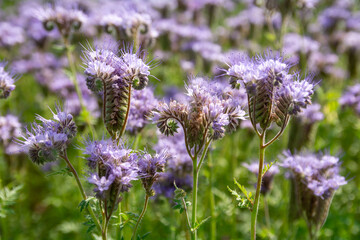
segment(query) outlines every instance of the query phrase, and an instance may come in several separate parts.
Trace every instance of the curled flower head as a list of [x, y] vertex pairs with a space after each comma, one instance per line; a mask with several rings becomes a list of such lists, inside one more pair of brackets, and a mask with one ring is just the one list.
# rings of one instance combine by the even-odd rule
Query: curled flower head
[[160, 172], [161, 173], [165, 171], [165, 165], [167, 161], [168, 161], [170, 157], [166, 151], [167, 150], [164, 150], [159, 153], [157, 153], [153, 156], [147, 153], [145, 154], [139, 159], [138, 164], [139, 171], [138, 174], [142, 180], [143, 186], [148, 196], [152, 196], [156, 194], [152, 188], [153, 184], [157, 181], [160, 176]]
[[41, 165], [47, 162], [51, 162], [56, 160], [63, 152], [67, 147], [71, 140], [76, 134], [76, 125], [72, 120], [72, 116], [65, 113], [61, 111], [57, 105], [57, 111], [53, 119], [46, 119], [40, 116], [36, 118], [41, 122], [37, 123], [33, 123], [30, 130], [28, 128], [25, 133], [25, 134], [21, 136], [23, 138], [17, 140], [24, 149], [25, 152], [27, 152], [31, 160], [35, 163]]
[[145, 58], [146, 54], [142, 51], [135, 53], [132, 52], [132, 47], [125, 48], [119, 52], [115, 49], [114, 44], [108, 44], [108, 46], [101, 46], [94, 49], [90, 46], [84, 50], [83, 60], [85, 69], [85, 73], [87, 76], [86, 83], [89, 89], [94, 92], [103, 96], [103, 118], [107, 129], [113, 137], [119, 132], [124, 132], [129, 114], [131, 98], [131, 91], [132, 87], [138, 90], [143, 89], [148, 83], [148, 77], [150, 73], [151, 66], [146, 62]]
[[190, 78], [186, 86], [188, 100], [184, 104], [173, 100], [168, 104], [164, 103], [160, 103], [157, 108], [153, 111], [153, 121], [156, 122], [161, 132], [167, 135], [172, 135], [178, 128], [177, 123], [181, 124], [187, 136], [187, 141], [191, 147], [200, 143], [206, 138], [216, 140], [222, 138], [225, 134], [226, 130], [231, 131], [235, 129], [240, 124], [240, 120], [245, 120], [245, 112], [241, 110], [240, 106], [234, 107], [232, 99], [233, 95], [226, 91], [226, 88], [219, 87], [221, 84], [216, 81], [211, 81], [207, 79], [199, 77]]
[[75, 7], [57, 4], [50, 4], [42, 8], [36, 10], [38, 11], [34, 11], [34, 16], [40, 20], [43, 24], [44, 28], [50, 32], [56, 25], [60, 32], [63, 36], [68, 37], [72, 30], [77, 30], [87, 21], [87, 17], [82, 11]]
[[5, 70], [5, 68], [7, 64], [6, 62], [0, 62], [0, 98], [5, 98], [9, 97], [10, 93], [15, 89], [15, 84], [14, 86], [15, 80], [15, 79], [13, 75]]
[[312, 82], [313, 77], [311, 74], [302, 81], [300, 75], [289, 71], [294, 64], [278, 54], [268, 51], [263, 55], [259, 55], [252, 59], [247, 56], [242, 56], [232, 59], [230, 63], [230, 68], [224, 72], [231, 77], [230, 82], [233, 88], [238, 88], [243, 85], [247, 92], [249, 101], [248, 105], [249, 109], [249, 115], [253, 125], [259, 124], [262, 129], [268, 128], [272, 122], [276, 122], [282, 129], [286, 126], [291, 115], [297, 115], [304, 108], [311, 103], [311, 98], [315, 84]]

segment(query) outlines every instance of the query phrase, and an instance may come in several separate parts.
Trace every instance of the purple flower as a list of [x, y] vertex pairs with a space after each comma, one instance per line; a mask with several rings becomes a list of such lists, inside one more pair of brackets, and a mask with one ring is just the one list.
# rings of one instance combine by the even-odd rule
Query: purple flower
[[133, 134], [137, 133], [147, 125], [149, 121], [148, 121], [147, 117], [153, 109], [157, 105], [158, 101], [155, 97], [152, 89], [148, 88], [146, 88], [141, 91], [135, 91], [132, 93], [130, 110], [127, 125], [126, 127], [128, 131], [129, 131]]
[[99, 177], [98, 175], [94, 173], [88, 178], [88, 182], [97, 186], [94, 188], [94, 192], [101, 195], [104, 191], [108, 190], [111, 185], [114, 181], [115, 178], [114, 175], [109, 175], [108, 179], [104, 176], [100, 178]]
[[356, 113], [360, 115], [360, 84], [356, 84], [352, 86], [349, 86], [342, 96], [339, 100], [340, 104], [345, 107], [349, 107], [354, 109]]
[[312, 83], [313, 77], [311, 74], [302, 81], [299, 74], [290, 72], [290, 68], [294, 65], [289, 60], [284, 58], [279, 54], [275, 54], [268, 50], [264, 55], [259, 55], [251, 59], [245, 55], [238, 55], [230, 58], [229, 69], [224, 71], [226, 75], [230, 76], [230, 83], [233, 88], [245, 87], [249, 100], [249, 114], [253, 125], [260, 124], [261, 128], [268, 128], [272, 122], [276, 122], [280, 126], [286, 126], [290, 115], [296, 115], [304, 108], [311, 103], [311, 97], [313, 93], [314, 84]]
[[302, 121], [303, 122], [312, 124], [316, 122], [320, 121], [324, 119], [324, 115], [321, 111], [321, 107], [320, 104], [311, 104], [313, 105], [308, 105], [299, 115], [299, 116]]
[[296, 54], [303, 54], [307, 55], [313, 52], [317, 52], [318, 51], [320, 47], [320, 43], [306, 36], [302, 36], [295, 33], [289, 33], [284, 36], [284, 44], [283, 51], [287, 54], [291, 55]]
[[21, 27], [14, 25], [9, 22], [0, 22], [0, 47], [9, 47], [25, 42], [25, 35], [23, 30]]
[[147, 153], [145, 154], [139, 159], [138, 164], [138, 168], [139, 170], [138, 175], [140, 176], [142, 183], [147, 195], [150, 196], [154, 196], [155, 194], [154, 190], [152, 188], [153, 184], [159, 179], [161, 173], [165, 171], [165, 165], [167, 161], [171, 158], [168, 154], [166, 150], [163, 150], [159, 153], [157, 153], [153, 156]]
[[[93, 173], [89, 179], [89, 182], [98, 186], [94, 189], [98, 197], [103, 199], [110, 194], [112, 199], [119, 199], [119, 194], [127, 191], [132, 187], [131, 182], [137, 179], [138, 175], [138, 170], [137, 163], [138, 155], [131, 150], [125, 147], [121, 142], [119, 146], [116, 143], [109, 139], [105, 139], [98, 141], [93, 141], [87, 140], [85, 143], [85, 148], [83, 151], [86, 156], [87, 163], [90, 169]], [[103, 186], [100, 192], [99, 185]], [[106, 190], [107, 194], [102, 193]], [[91, 179], [95, 179], [93, 183]], [[93, 175], [96, 171], [95, 177]]]
[[22, 126], [17, 116], [9, 114], [5, 116], [0, 116], [0, 142], [3, 147], [4, 147], [5, 151], [5, 153], [9, 155], [18, 154], [24, 151], [23, 150], [18, 144], [14, 143], [14, 142], [17, 138], [21, 137], [22, 131]]
[[165, 150], [171, 158], [170, 157], [166, 163], [166, 172], [160, 174], [160, 177], [154, 185], [154, 189], [157, 195], [164, 195], [165, 197], [172, 198], [175, 189], [174, 182], [175, 180], [176, 185], [181, 188], [185, 190], [192, 190], [192, 161], [187, 152], [186, 148], [184, 144], [184, 134], [181, 132], [168, 137], [158, 134], [158, 143], [153, 147], [157, 152], [161, 152]]
[[34, 11], [34, 16], [42, 22], [46, 30], [53, 30], [55, 24], [62, 35], [68, 37], [70, 33], [73, 29], [79, 29], [87, 20], [87, 16], [80, 10], [73, 6], [69, 6], [57, 4], [50, 5], [50, 4], [45, 7], [37, 9], [37, 11]]
[[341, 186], [347, 183], [344, 177], [339, 175], [339, 158], [326, 154], [321, 154], [304, 153], [296, 155], [293, 155], [289, 152], [285, 152], [281, 158], [282, 162], [281, 166], [290, 169], [297, 176], [299, 177], [299, 180], [304, 182], [310, 190], [312, 190], [313, 194], [320, 197], [328, 198], [333, 192]]
[[76, 134], [76, 126], [71, 115], [61, 111], [59, 106], [56, 106], [56, 112], [52, 114], [54, 118], [50, 120], [44, 118], [38, 115], [37, 118], [41, 123], [33, 123], [30, 130], [27, 129], [25, 133], [21, 136], [22, 140], [17, 138], [18, 143], [22, 146], [25, 152], [27, 152], [31, 160], [35, 163], [41, 165], [47, 162], [55, 161], [62, 152], [67, 147], [71, 140]]
[[15, 89], [15, 84], [14, 86], [15, 80], [15, 79], [13, 75], [5, 70], [5, 68], [7, 64], [6, 62], [0, 62], [0, 99], [9, 97], [10, 93]]

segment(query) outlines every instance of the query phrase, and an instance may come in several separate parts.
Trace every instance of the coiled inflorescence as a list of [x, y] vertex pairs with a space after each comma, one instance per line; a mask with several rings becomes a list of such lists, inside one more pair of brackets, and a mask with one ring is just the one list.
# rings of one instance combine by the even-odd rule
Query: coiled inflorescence
[[86, 80], [88, 88], [92, 91], [103, 96], [103, 116], [106, 127], [111, 135], [122, 134], [125, 129], [130, 108], [131, 92], [132, 88], [139, 90], [145, 88], [148, 83], [148, 77], [150, 73], [151, 66], [146, 61], [146, 53], [142, 51], [134, 53], [131, 47], [125, 48], [119, 52], [110, 47], [103, 47], [92, 49], [89, 45], [89, 48], [85, 50], [83, 60], [85, 67]]
[[166, 135], [173, 135], [178, 129], [177, 123], [180, 123], [186, 135], [186, 141], [190, 147], [199, 146], [204, 143], [204, 139], [211, 139], [215, 140], [223, 137], [226, 130], [232, 131], [240, 124], [240, 120], [245, 119], [245, 112], [238, 106], [234, 107], [232, 103], [232, 97], [221, 87], [219, 87], [219, 83], [215, 81], [210, 81], [200, 77], [190, 79], [186, 87], [188, 97], [188, 101], [183, 103], [173, 100], [168, 104], [163, 102], [160, 103], [153, 112], [152, 120], [156, 123], [161, 132]]
[[0, 62], [0, 98], [5, 98], [9, 97], [10, 93], [15, 89], [15, 84], [14, 86], [15, 81], [14, 76], [10, 73], [5, 70], [5, 68], [7, 64], [6, 62]]
[[230, 84], [235, 88], [245, 87], [247, 91], [249, 102], [249, 115], [253, 125], [259, 124], [262, 129], [268, 128], [274, 121], [278, 126], [282, 127], [286, 126], [291, 115], [297, 115], [304, 108], [311, 103], [311, 96], [313, 93], [314, 85], [312, 82], [313, 77], [311, 74], [302, 80], [300, 75], [296, 73], [291, 73], [290, 68], [294, 65], [278, 54], [273, 54], [270, 50], [262, 56], [260, 55], [253, 58], [246, 56], [240, 56], [234, 57], [230, 60], [229, 69], [225, 72], [230, 77]]
[[290, 169], [294, 176], [295, 181], [297, 198], [301, 211], [303, 211], [310, 225], [314, 227], [314, 229], [309, 229], [316, 231], [320, 229], [326, 220], [332, 198], [336, 189], [347, 183], [344, 177], [339, 175], [339, 158], [326, 154], [320, 154], [304, 153], [297, 155], [293, 155], [289, 152], [285, 152], [281, 157], [282, 161], [282, 167]]
[[65, 38], [69, 37], [72, 30], [79, 30], [83, 24], [87, 21], [87, 17], [84, 12], [75, 7], [71, 6], [56, 4], [50, 4], [43, 8], [38, 9], [34, 11], [34, 17], [38, 19], [42, 22], [45, 29], [49, 31], [53, 30], [56, 25], [59, 31]]
[[46, 119], [37, 115], [37, 120], [41, 121], [38, 123], [33, 123], [30, 130], [27, 129], [25, 134], [18, 141], [24, 148], [25, 152], [27, 152], [33, 162], [37, 164], [41, 165], [47, 162], [51, 162], [56, 160], [66, 149], [72, 139], [75, 137], [77, 130], [75, 123], [73, 120], [73, 116], [61, 110], [59, 106], [56, 106], [56, 112], [53, 113], [53, 119]]
[[118, 146], [112, 139], [105, 139], [107, 140], [93, 141], [89, 141], [85, 142], [86, 148], [85, 146], [84, 153], [91, 173], [88, 179], [89, 182], [95, 185], [94, 191], [97, 197], [104, 202], [108, 209], [107, 208], [108, 217], [111, 216], [112, 211], [116, 208], [121, 199], [120, 194], [128, 191], [132, 186], [131, 182], [137, 179], [138, 175], [138, 168], [137, 166], [138, 154], [134, 153], [133, 150], [126, 148], [121, 142]]

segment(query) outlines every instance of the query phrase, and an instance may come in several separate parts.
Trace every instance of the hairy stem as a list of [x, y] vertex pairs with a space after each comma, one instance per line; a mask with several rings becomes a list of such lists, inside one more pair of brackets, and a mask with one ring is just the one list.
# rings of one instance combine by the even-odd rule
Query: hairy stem
[[266, 130], [265, 129], [259, 137], [260, 141], [259, 148], [260, 146], [259, 159], [259, 164], [258, 177], [256, 191], [254, 203], [251, 215], [251, 240], [255, 240], [256, 238], [256, 224], [260, 199], [260, 194], [262, 179], [262, 172], [264, 163], [265, 153], [265, 149], [264, 145], [265, 139]]
[[[81, 193], [84, 200], [88, 199], [87, 198], [87, 196], [80, 180], [76, 170], [75, 169], [69, 160], [67, 156], [67, 152], [65, 150], [62, 156], [61, 156], [65, 161], [68, 167], [72, 173], [75, 178], [79, 189]], [[87, 208], [88, 211], [98, 230], [102, 231], [102, 228], [92, 209], [90, 205], [88, 205]]]
[[216, 240], [216, 225], [215, 206], [215, 200], [213, 192], [214, 174], [212, 154], [209, 154], [209, 160], [208, 164], [209, 168], [209, 183], [210, 181], [209, 187], [210, 209], [210, 213], [211, 219], [210, 217], [211, 225], [211, 235], [210, 239], [212, 240]]
[[147, 209], [149, 198], [149, 197], [150, 196], [146, 195], [144, 204], [143, 209], [138, 219], [133, 231], [132, 239], [135, 240], [136, 238], [136, 234], [138, 226], [142, 219], [145, 214], [145, 213]]
[[118, 142], [117, 140], [118, 144], [120, 140], [126, 129], [127, 121], [129, 116], [131, 101], [131, 91], [132, 87], [130, 83], [129, 88], [129, 97], [128, 102], [127, 109], [125, 117], [124, 123], [118, 136]]

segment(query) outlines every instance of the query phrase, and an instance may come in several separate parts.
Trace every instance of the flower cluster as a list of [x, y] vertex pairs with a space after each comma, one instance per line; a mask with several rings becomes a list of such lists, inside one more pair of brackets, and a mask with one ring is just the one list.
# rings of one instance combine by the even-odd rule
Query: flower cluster
[[133, 52], [133, 47], [127, 47], [120, 51], [120, 56], [118, 56], [117, 46], [110, 44], [106, 46], [93, 49], [90, 47], [84, 51], [83, 61], [85, 66], [85, 73], [87, 76], [86, 82], [89, 89], [94, 92], [103, 96], [103, 117], [108, 131], [114, 136], [119, 130], [124, 128], [126, 123], [126, 118], [128, 115], [132, 87], [137, 90], [145, 88], [148, 83], [148, 77], [150, 73], [151, 66], [146, 61], [146, 53], [142, 51]]
[[71, 140], [75, 137], [77, 130], [76, 126], [73, 120], [73, 116], [61, 110], [59, 106], [56, 106], [56, 112], [53, 112], [53, 119], [46, 119], [40, 116], [37, 116], [37, 120], [39, 120], [39, 123], [33, 123], [30, 130], [26, 130], [26, 134], [22, 135], [22, 141], [20, 138], [18, 141], [23, 147], [25, 152], [27, 152], [31, 160], [35, 163], [41, 165], [47, 162], [55, 161], [58, 157], [62, 155], [64, 150], [66, 149]]
[[99, 141], [85, 141], [85, 146], [84, 153], [86, 156], [87, 163], [90, 169], [91, 173], [90, 177], [88, 179], [89, 182], [95, 185], [94, 191], [98, 198], [106, 202], [110, 206], [114, 208], [121, 200], [120, 194], [128, 191], [132, 186], [131, 182], [137, 179], [138, 175], [138, 168], [137, 166], [138, 154], [134, 153], [133, 150], [126, 148], [121, 142], [119, 146], [112, 140], [108, 139], [104, 139]]
[[78, 30], [87, 20], [87, 16], [80, 10], [75, 7], [71, 6], [67, 6], [58, 4], [52, 4], [54, 5], [49, 5], [43, 8], [41, 8], [34, 12], [34, 16], [38, 18], [42, 22], [45, 29], [51, 31], [56, 25], [60, 33], [67, 38], [73, 29]]
[[[262, 181], [261, 188], [261, 192], [264, 196], [265, 195], [271, 190], [272, 186], [273, 177], [280, 172], [278, 166], [274, 165], [272, 166], [271, 166], [263, 176]], [[257, 176], [258, 174], [259, 169], [259, 165], [258, 162], [253, 162], [250, 164], [246, 164], [248, 163], [243, 164], [249, 171], [253, 173]]]
[[21, 27], [14, 25], [9, 22], [0, 22], [0, 47], [9, 47], [13, 46], [17, 44], [23, 43], [25, 40], [24, 31]]
[[138, 170], [139, 168], [138, 174], [141, 179], [144, 188], [146, 192], [147, 196], [153, 196], [155, 195], [155, 191], [153, 189], [153, 184], [158, 181], [161, 175], [165, 170], [165, 166], [170, 157], [170, 156], [165, 149], [159, 153], [157, 153], [153, 156], [147, 153], [145, 154], [139, 159], [138, 164]]
[[339, 101], [342, 106], [345, 106], [350, 107], [354, 109], [356, 113], [360, 115], [360, 84], [355, 84], [355, 85], [348, 87], [348, 88], [344, 93], [342, 97], [341, 97]]
[[244, 120], [245, 112], [238, 106], [234, 107], [232, 104], [231, 97], [218, 85], [216, 81], [210, 81], [200, 77], [195, 78], [191, 78], [186, 86], [187, 94], [189, 97], [187, 103], [181, 103], [173, 100], [168, 104], [163, 102], [159, 104], [153, 112], [153, 120], [157, 125], [161, 132], [167, 135], [173, 135], [177, 128], [178, 127], [176, 122], [179, 122], [182, 126], [187, 135], [187, 141], [192, 148], [194, 145], [201, 144], [202, 138], [207, 137], [215, 140], [223, 137], [227, 128], [229, 130], [233, 130], [240, 124], [240, 120]]
[[4, 147], [5, 151], [5, 153], [10, 155], [19, 153], [23, 150], [18, 146], [19, 145], [14, 143], [14, 139], [21, 137], [22, 130], [21, 128], [22, 126], [17, 116], [9, 114], [5, 116], [0, 116], [0, 142], [3, 147]]
[[320, 154], [304, 153], [297, 155], [293, 155], [289, 152], [285, 152], [280, 158], [282, 159], [282, 167], [290, 169], [294, 176], [296, 189], [296, 193], [300, 209], [304, 212], [307, 219], [316, 229], [320, 229], [325, 222], [332, 198], [336, 189], [347, 183], [344, 177], [339, 175], [339, 158], [326, 154]]
[[314, 85], [312, 82], [313, 77], [311, 74], [302, 81], [299, 74], [291, 73], [290, 68], [294, 65], [278, 54], [273, 54], [270, 50], [262, 56], [261, 55], [251, 58], [246, 55], [241, 55], [235, 56], [230, 59], [229, 69], [225, 71], [227, 75], [231, 77], [230, 82], [233, 88], [239, 88], [243, 86], [246, 88], [249, 100], [249, 112], [250, 118], [254, 126], [259, 123], [262, 129], [268, 128], [273, 121], [282, 127], [286, 126], [291, 115], [297, 115], [301, 110], [311, 103], [311, 96], [313, 93]]
[[13, 75], [5, 70], [5, 68], [7, 64], [6, 62], [0, 62], [0, 99], [3, 98], [8, 98], [11, 92], [15, 89], [15, 84], [14, 86], [15, 80], [15, 79]]

